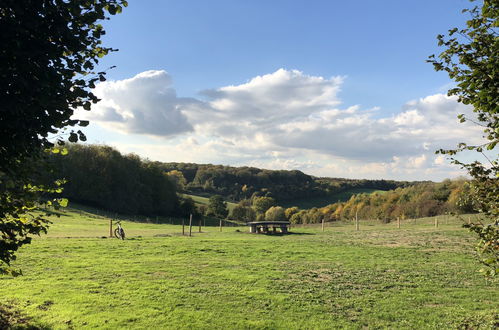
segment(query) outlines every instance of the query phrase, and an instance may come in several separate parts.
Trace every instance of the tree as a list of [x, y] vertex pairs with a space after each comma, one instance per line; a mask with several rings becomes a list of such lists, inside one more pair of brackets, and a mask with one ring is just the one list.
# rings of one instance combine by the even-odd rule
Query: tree
[[227, 204], [220, 195], [214, 195], [209, 198], [209, 202], [207, 211], [208, 215], [212, 215], [218, 218], [226, 218], [228, 214]]
[[298, 212], [299, 212], [299, 208], [295, 206], [288, 208], [285, 210], [285, 216], [288, 221], [292, 216], [294, 214]]
[[166, 173], [167, 177], [174, 183], [178, 192], [182, 192], [185, 190], [186, 180], [184, 176], [183, 177], [183, 173], [177, 170], [173, 170]]
[[260, 214], [265, 214], [266, 211], [271, 207], [276, 205], [276, 202], [274, 198], [270, 197], [255, 197], [253, 200], [253, 206], [256, 212]]
[[448, 36], [437, 35], [438, 44], [446, 48], [438, 57], [430, 56], [429, 60], [437, 71], [444, 71], [457, 83], [456, 87], [449, 90], [447, 95], [456, 95], [460, 103], [472, 105], [473, 114], [462, 114], [458, 116], [461, 122], [470, 121], [483, 127], [484, 143], [476, 145], [470, 145], [464, 142], [458, 144], [457, 149], [437, 151], [440, 153], [452, 156], [464, 150], [473, 150], [484, 155], [485, 163], [478, 161], [467, 163], [458, 160], [452, 157], [453, 162], [466, 169], [472, 178], [471, 191], [473, 203], [475, 210], [485, 213], [490, 224], [476, 223], [465, 225], [472, 231], [478, 234], [479, 240], [477, 249], [481, 257], [481, 261], [486, 267], [481, 270], [488, 276], [499, 274], [499, 162], [497, 155], [492, 160], [488, 154], [493, 153], [499, 141], [499, 20], [499, 0], [483, 0], [480, 5], [462, 11], [469, 13], [471, 17], [463, 29], [454, 28], [449, 31]]
[[265, 220], [268, 221], [286, 221], [285, 209], [279, 206], [273, 206], [268, 209], [265, 213]]
[[0, 273], [9, 271], [10, 262], [15, 259], [15, 251], [21, 246], [30, 242], [30, 235], [45, 232], [49, 222], [46, 218], [32, 213], [40, 201], [40, 193], [49, 189], [39, 184], [39, 167], [44, 158], [46, 149], [63, 145], [66, 138], [73, 142], [86, 139], [82, 132], [68, 129], [77, 126], [86, 126], [88, 122], [71, 118], [76, 108], [88, 109], [99, 100], [90, 90], [96, 82], [105, 80], [105, 72], [93, 72], [100, 59], [114, 49], [102, 47], [100, 38], [105, 32], [98, 22], [121, 11], [127, 4], [125, 0], [24, 0], [3, 0], [0, 6], [0, 102]]
[[250, 206], [246, 206], [242, 203], [240, 202], [233, 208], [230, 215], [231, 219], [247, 222], [249, 222], [254, 221], [256, 217], [256, 213], [255, 212]]

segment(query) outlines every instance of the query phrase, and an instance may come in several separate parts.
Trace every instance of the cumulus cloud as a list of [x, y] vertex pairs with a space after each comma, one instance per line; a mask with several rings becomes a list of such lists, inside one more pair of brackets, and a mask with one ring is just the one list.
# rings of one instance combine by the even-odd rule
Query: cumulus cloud
[[321, 77], [307, 75], [299, 71], [279, 69], [273, 73], [255, 77], [243, 84], [222, 87], [217, 89], [206, 90], [201, 93], [209, 99], [206, 108], [191, 112], [187, 115], [199, 129], [214, 135], [235, 138], [245, 137], [255, 139], [258, 135], [265, 134], [281, 123], [291, 121], [298, 117], [311, 115], [319, 111], [331, 108], [340, 104], [338, 95], [344, 77], [335, 77], [328, 79]]
[[458, 123], [457, 114], [469, 111], [467, 107], [457, 102], [455, 98], [437, 94], [409, 101], [395, 115], [383, 116], [379, 108], [363, 109], [359, 106], [342, 107], [339, 95], [344, 77], [327, 78], [307, 75], [300, 71], [280, 69], [272, 73], [255, 77], [243, 84], [227, 86], [203, 91], [205, 100], [177, 97], [171, 78], [165, 71], [147, 71], [125, 80], [104, 82], [98, 85], [95, 92], [102, 100], [90, 114], [90, 119], [100, 122], [103, 126], [129, 133], [153, 135], [167, 138], [162, 146], [140, 147], [153, 159], [172, 161], [189, 161], [258, 166], [268, 168], [300, 169], [316, 175], [380, 178], [403, 178], [409, 176], [419, 179], [443, 177], [450, 171], [442, 157], [433, 155], [435, 149], [454, 147], [459, 141], [476, 142], [476, 137], [481, 137], [480, 128]]
[[98, 84], [93, 93], [102, 100], [94, 106], [90, 113], [78, 113], [78, 116], [101, 123], [102, 126], [128, 133], [143, 134], [159, 136], [171, 136], [186, 132], [192, 131], [193, 128], [184, 114], [184, 109], [197, 106], [201, 103], [197, 100], [186, 98], [178, 98], [172, 84], [171, 77], [164, 71], [156, 71], [152, 70], [138, 74], [132, 78], [116, 81], [108, 81]]

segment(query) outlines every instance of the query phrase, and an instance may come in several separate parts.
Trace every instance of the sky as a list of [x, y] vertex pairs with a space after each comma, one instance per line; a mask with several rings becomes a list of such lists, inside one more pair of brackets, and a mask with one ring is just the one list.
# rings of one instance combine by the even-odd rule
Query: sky
[[439, 181], [464, 174], [434, 150], [452, 147], [459, 142], [477, 142], [481, 135], [479, 128], [466, 124], [459, 124], [456, 115], [472, 111], [445, 94], [453, 82], [443, 73], [434, 71], [432, 65], [425, 62], [429, 55], [441, 53], [435, 37], [454, 27], [462, 27], [467, 17], [461, 10], [470, 6], [466, 0], [362, 0], [358, 1], [280, 0], [151, 0], [145, 1], [131, 0], [122, 13], [103, 23], [105, 28], [104, 45], [120, 49], [101, 60], [99, 70], [117, 66], [107, 72], [107, 81], [97, 85], [94, 92], [101, 100], [90, 112], [78, 111], [74, 117], [90, 120], [91, 124], [85, 131], [89, 142], [111, 145], [125, 153], [134, 153], [151, 160], [169, 162], [191, 162], [278, 169], [297, 169], [311, 175], [365, 179], [427, 180]]

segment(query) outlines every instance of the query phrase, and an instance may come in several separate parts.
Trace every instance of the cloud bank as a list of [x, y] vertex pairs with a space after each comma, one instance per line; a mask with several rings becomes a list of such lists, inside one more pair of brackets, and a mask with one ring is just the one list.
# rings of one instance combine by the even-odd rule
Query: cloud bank
[[379, 108], [363, 109], [358, 105], [343, 107], [339, 95], [344, 77], [327, 78], [307, 75], [300, 71], [280, 69], [272, 73], [252, 78], [246, 83], [205, 90], [200, 99], [178, 97], [168, 73], [164, 71], [147, 71], [125, 80], [104, 82], [96, 86], [95, 93], [102, 100], [85, 117], [105, 128], [132, 134], [161, 137], [162, 143], [146, 143], [139, 138], [135, 146], [114, 141], [115, 145], [126, 152], [140, 150], [143, 155], [157, 160], [207, 162], [237, 165], [248, 165], [270, 168], [298, 169], [317, 175], [374, 178], [419, 179], [439, 179], [460, 174], [440, 157], [433, 154], [436, 149], [453, 147], [460, 141], [477, 142], [481, 130], [471, 125], [458, 123], [456, 116], [470, 109], [441, 93], [409, 101], [395, 115], [385, 116]]

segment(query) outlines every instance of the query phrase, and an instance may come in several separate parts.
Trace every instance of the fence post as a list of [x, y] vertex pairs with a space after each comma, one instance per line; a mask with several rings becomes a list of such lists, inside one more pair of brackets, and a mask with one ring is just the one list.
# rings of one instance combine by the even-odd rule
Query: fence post
[[111, 238], [113, 237], [112, 224], [112, 219], [110, 219], [109, 222], [109, 237]]
[[438, 221], [438, 217], [435, 217], [435, 228], [438, 228], [438, 223], [439, 225]]
[[201, 233], [202, 229], [202, 219], [199, 219], [199, 233]]
[[189, 223], [189, 236], [192, 236], [192, 214], [190, 214]]
[[359, 231], [359, 226], [358, 215], [358, 211], [357, 209], [355, 216], [355, 218], [356, 230]]
[[322, 232], [324, 232], [324, 218], [322, 218]]
[[182, 234], [184, 237], [185, 233], [185, 221], [183, 217], [182, 219]]
[[399, 230], [400, 228], [400, 217], [397, 217], [397, 226]]
[[222, 219], [220, 219], [219, 227], [219, 231], [222, 232], [222, 226], [223, 222], [222, 224]]

